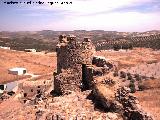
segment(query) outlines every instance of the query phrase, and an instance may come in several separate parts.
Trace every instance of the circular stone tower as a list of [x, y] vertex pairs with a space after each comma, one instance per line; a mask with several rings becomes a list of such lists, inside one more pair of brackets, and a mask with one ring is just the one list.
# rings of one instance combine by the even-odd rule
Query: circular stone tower
[[59, 44], [58, 42], [56, 50], [57, 54], [57, 73], [55, 73], [54, 78], [54, 91], [58, 94], [63, 94], [67, 93], [71, 91], [79, 91], [81, 90], [82, 74], [82, 66], [85, 64], [92, 64], [92, 60], [94, 52], [95, 52], [95, 48], [89, 38], [84, 38], [83, 42], [79, 42], [77, 41], [75, 36], [71, 35], [68, 36], [64, 35], [60, 35], [59, 40]]

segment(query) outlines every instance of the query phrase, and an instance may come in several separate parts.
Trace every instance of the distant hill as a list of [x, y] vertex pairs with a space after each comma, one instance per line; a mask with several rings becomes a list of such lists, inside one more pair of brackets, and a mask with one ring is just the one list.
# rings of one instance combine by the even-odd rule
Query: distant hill
[[[76, 39], [82, 41], [84, 37], [90, 37], [90, 38], [97, 48], [97, 50], [109, 49], [113, 49], [115, 48], [117, 49], [122, 48], [127, 49], [133, 47], [150, 47], [156, 49], [160, 49], [159, 46], [160, 46], [159, 39], [153, 39], [155, 40], [148, 38], [146, 40], [145, 36], [153, 36], [159, 34], [160, 34], [160, 32], [159, 30], [155, 30], [143, 32], [120, 32], [114, 31], [94, 30], [88, 31], [84, 30], [64, 31], [63, 31], [43, 30], [41, 31], [28, 31], [12, 32], [8, 32], [6, 31], [0, 32], [0, 46], [12, 47], [10, 48], [12, 49], [19, 50], [30, 49], [34, 48], [35, 49], [38, 51], [55, 51], [56, 45], [58, 41], [58, 36], [61, 34], [73, 34], [78, 38]], [[144, 37], [143, 41], [142, 39], [141, 41], [141, 37]]]

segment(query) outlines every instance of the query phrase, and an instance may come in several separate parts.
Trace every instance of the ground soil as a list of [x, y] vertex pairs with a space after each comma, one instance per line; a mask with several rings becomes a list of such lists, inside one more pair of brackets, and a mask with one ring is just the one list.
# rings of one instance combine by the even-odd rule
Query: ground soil
[[51, 73], [55, 70], [56, 64], [56, 53], [51, 53], [45, 54], [41, 52], [41, 53], [39, 52], [35, 53], [19, 51], [8, 50], [0, 49], [0, 83], [11, 81], [19, 80], [25, 78], [32, 77], [30, 76], [20, 76], [9, 74], [8, 73], [8, 69], [16, 67], [25, 67], [27, 70], [27, 72], [32, 74], [39, 75], [45, 75], [49, 73]]

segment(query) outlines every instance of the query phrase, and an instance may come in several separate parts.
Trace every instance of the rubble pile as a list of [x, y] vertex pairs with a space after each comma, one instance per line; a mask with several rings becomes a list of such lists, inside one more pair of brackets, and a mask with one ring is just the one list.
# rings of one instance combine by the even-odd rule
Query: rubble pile
[[6, 93], [5, 93], [1, 95], [0, 98], [0, 103], [10, 98], [10, 97], [11, 96]]
[[102, 109], [107, 112], [111, 112], [118, 113], [123, 119], [128, 120], [153, 120], [153, 117], [147, 113], [143, 111], [143, 110], [139, 104], [137, 98], [130, 93], [130, 89], [126, 87], [120, 87], [117, 89], [112, 86], [107, 86], [107, 87], [102, 85], [98, 85], [96, 84], [93, 89], [92, 92], [92, 98], [91, 98], [96, 105], [100, 106], [100, 109]]
[[36, 115], [37, 120], [70, 120], [68, 119], [75, 120], [83, 120], [81, 119], [90, 120], [95, 120], [99, 119], [103, 120], [122, 120], [121, 116], [117, 113], [113, 113], [109, 112], [107, 113], [99, 111], [96, 111], [94, 105], [91, 100], [87, 99], [87, 97], [90, 92], [91, 91], [87, 91], [83, 92], [72, 92], [71, 94], [53, 98], [48, 100], [46, 104], [46, 102], [42, 102], [38, 105], [42, 107], [36, 107], [37, 112], [35, 113]]
[[107, 61], [105, 57], [99, 56], [94, 56], [92, 62], [92, 64], [97, 66], [98, 67], [107, 67], [109, 69], [113, 68], [113, 65], [109, 62]]
[[130, 89], [129, 89], [125, 87], [121, 87], [123, 88], [119, 88], [117, 91], [116, 96], [116, 100], [122, 104], [123, 106], [123, 114], [127, 119], [132, 120], [153, 120], [153, 118], [148, 114], [142, 110], [141, 106], [140, 106], [138, 101], [136, 97], [131, 94], [130, 93]]

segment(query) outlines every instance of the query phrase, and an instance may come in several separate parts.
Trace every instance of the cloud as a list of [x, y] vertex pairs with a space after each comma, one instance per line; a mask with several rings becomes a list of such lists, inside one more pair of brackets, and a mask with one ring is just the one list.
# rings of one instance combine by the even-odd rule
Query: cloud
[[[73, 4], [71, 5], [63, 5], [59, 4], [55, 5], [47, 5], [47, 4], [43, 6], [36, 6], [32, 9], [39, 10], [46, 10], [50, 11], [54, 10], [59, 11], [64, 10], [62, 11], [70, 12], [82, 15], [88, 14], [99, 13], [104, 11], [107, 12], [111, 11], [115, 9], [126, 7], [133, 7], [138, 5], [138, 6], [147, 4], [154, 3], [153, 1], [155, 0], [84, 0], [86, 1], [82, 0], [72, 0], [73, 2]], [[61, 1], [63, 0], [59, 0]]]
[[[157, 11], [159, 10], [160, 2], [157, 1], [159, 0], [72, 0], [73, 4], [71, 5], [60, 5], [62, 4], [52, 5], [52, 6], [47, 4], [43, 5], [39, 5], [28, 7], [24, 10], [31, 10], [36, 14], [29, 13], [28, 11], [28, 14], [38, 16], [36, 15], [40, 15], [39, 12], [42, 15], [46, 16], [46, 14], [51, 15], [59, 16], [63, 16], [63, 18], [74, 17], [78, 17], [93, 16], [103, 14], [107, 14], [119, 12], [119, 13], [122, 12], [152, 12]], [[64, 0], [59, 0], [59, 2], [63, 1]], [[48, 0], [44, 0], [46, 1]]]
[[[52, 5], [52, 6], [47, 4], [43, 5], [37, 5], [25, 6], [17, 8], [16, 9], [16, 15], [20, 13], [20, 17], [26, 21], [33, 24], [30, 26], [24, 26], [24, 29], [36, 29], [34, 30], [43, 29], [64, 30], [85, 29], [89, 30], [94, 29], [114, 30], [123, 31], [144, 31], [147, 29], [160, 29], [160, 28], [157, 27], [160, 26], [160, 20], [159, 22], [160, 16], [160, 2], [157, 0], [70, 0], [74, 3], [71, 5], [60, 5], [62, 4]], [[61, 1], [65, 1], [63, 0], [59, 0], [59, 2]], [[44, 0], [47, 1], [48, 3], [48, 0]], [[38, 20], [35, 19], [37, 18]], [[46, 23], [43, 22], [45, 21]]]
[[[51, 11], [52, 13], [53, 11], [55, 15], [57, 14], [65, 16], [63, 17], [74, 16], [76, 17], [81, 16], [90, 16], [98, 14], [104, 14], [118, 12], [151, 12], [159, 10], [160, 6], [160, 2], [159, 2], [156, 0], [72, 0], [73, 4], [69, 5], [64, 5], [59, 4], [55, 5], [47, 5], [49, 4], [41, 5], [37, 5], [28, 7], [28, 6], [23, 9], [23, 8], [18, 10], [31, 10], [36, 13], [38, 13], [34, 15], [37, 15], [39, 12], [45, 15], [45, 14], [52, 15]], [[59, 2], [63, 1], [64, 0], [59, 0]], [[49, 0], [43, 0], [47, 2]]]
[[51, 27], [56, 25], [56, 28], [58, 28], [58, 30], [68, 30], [83, 29], [89, 30], [96, 29], [112, 30], [123, 31], [143, 31], [153, 29], [160, 29], [159, 25], [160, 25], [159, 17], [160, 16], [156, 15], [160, 13], [148, 13], [146, 14], [134, 12], [130, 12], [120, 13], [116, 12], [114, 13], [110, 13], [106, 15], [104, 14], [100, 14], [95, 16], [77, 17], [69, 17], [62, 21], [60, 21], [57, 23], [51, 22], [49, 28], [51, 29], [55, 27]]

